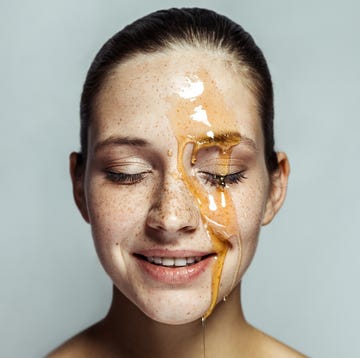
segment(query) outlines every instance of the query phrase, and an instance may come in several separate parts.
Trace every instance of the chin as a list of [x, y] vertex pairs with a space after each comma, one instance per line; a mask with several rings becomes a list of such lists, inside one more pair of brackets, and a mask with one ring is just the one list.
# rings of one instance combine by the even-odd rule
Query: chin
[[172, 312], [159, 312], [155, 312], [148, 313], [143, 311], [144, 315], [145, 314], [152, 320], [159, 323], [169, 325], [183, 325], [191, 323], [197, 321], [201, 320], [201, 318], [205, 312], [205, 311], [197, 315], [193, 312], [184, 314], [184, 313], [175, 314]]
[[151, 298], [147, 297], [145, 302], [133, 302], [142, 312], [152, 320], [162, 324], [173, 325], [181, 325], [190, 323], [201, 319], [209, 307], [210, 301], [210, 297], [195, 299], [200, 295], [175, 295], [173, 291], [171, 295], [161, 295], [161, 298], [155, 296]]

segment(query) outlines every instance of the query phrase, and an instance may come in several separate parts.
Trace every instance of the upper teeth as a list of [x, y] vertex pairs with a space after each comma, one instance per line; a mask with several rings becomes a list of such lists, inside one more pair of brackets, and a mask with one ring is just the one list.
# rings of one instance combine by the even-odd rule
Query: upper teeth
[[182, 258], [174, 257], [147, 257], [147, 260], [152, 263], [154, 263], [158, 265], [169, 266], [174, 266], [179, 267], [189, 265], [194, 263], [195, 262], [199, 262], [201, 259], [200, 255], [195, 257], [180, 257]]

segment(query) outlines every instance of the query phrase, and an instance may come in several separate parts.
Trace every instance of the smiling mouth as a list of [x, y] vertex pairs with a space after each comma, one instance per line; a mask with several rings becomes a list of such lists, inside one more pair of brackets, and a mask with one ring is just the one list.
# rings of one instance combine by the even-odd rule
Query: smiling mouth
[[146, 256], [139, 254], [133, 254], [138, 258], [158, 266], [169, 267], [169, 268], [174, 267], [174, 268], [179, 267], [191, 266], [198, 263], [203, 260], [209, 257], [214, 256], [216, 255], [214, 254], [210, 254], [202, 256], [177, 257], [170, 257], [150, 256]]

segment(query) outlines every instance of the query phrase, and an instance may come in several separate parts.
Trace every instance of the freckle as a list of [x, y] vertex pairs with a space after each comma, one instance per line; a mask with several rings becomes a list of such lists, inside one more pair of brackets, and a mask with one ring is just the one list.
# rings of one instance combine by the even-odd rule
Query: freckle
[[171, 157], [173, 156], [173, 151], [170, 149], [168, 149], [167, 154], [170, 158]]

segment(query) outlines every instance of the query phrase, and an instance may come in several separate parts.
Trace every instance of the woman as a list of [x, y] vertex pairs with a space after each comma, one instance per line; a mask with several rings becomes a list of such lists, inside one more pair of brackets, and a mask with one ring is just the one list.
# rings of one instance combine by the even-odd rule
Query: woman
[[87, 75], [81, 101], [81, 152], [71, 154], [70, 165], [75, 201], [83, 217], [91, 226], [96, 249], [102, 264], [114, 283], [113, 300], [108, 314], [103, 320], [73, 338], [52, 353], [50, 357], [165, 357], [170, 356], [181, 357], [298, 357], [302, 355], [247, 324], [241, 309], [240, 280], [253, 258], [261, 226], [270, 222], [280, 208], [285, 197], [289, 167], [286, 154], [274, 151], [273, 124], [273, 99], [271, 79], [264, 57], [250, 36], [241, 27], [230, 20], [211, 11], [199, 9], [171, 9], [150, 14], [125, 28], [108, 41], [98, 53]]

